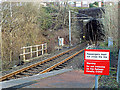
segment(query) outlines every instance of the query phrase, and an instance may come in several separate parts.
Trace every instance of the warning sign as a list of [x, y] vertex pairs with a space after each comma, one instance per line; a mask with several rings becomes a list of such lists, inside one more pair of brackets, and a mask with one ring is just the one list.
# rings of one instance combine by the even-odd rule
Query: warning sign
[[101, 75], [109, 75], [109, 66], [110, 54], [110, 50], [98, 50], [90, 49], [86, 49], [84, 52], [84, 74], [88, 74]]
[[110, 58], [110, 54], [109, 56], [110, 52], [109, 50], [97, 50], [87, 49], [89, 50], [86, 49], [84, 53], [84, 57], [85, 55], [84, 59], [87, 60], [109, 60]]
[[104, 62], [100, 61], [102, 62], [94, 61], [87, 61], [87, 60], [83, 63], [85, 63], [85, 68], [84, 66], [85, 70], [84, 68], [85, 72], [85, 74], [89, 74], [100, 75], [109, 75], [109, 62]]
[[94, 52], [86, 51], [86, 55], [85, 59], [98, 60], [109, 60], [109, 52]]

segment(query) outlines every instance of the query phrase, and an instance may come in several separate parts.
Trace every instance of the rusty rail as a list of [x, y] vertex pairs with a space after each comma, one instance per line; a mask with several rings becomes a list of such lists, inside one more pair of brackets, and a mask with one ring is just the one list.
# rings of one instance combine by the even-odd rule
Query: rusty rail
[[65, 62], [74, 57], [83, 51], [85, 49], [81, 50], [78, 52], [74, 54], [60, 62], [59, 62], [56, 64], [52, 66], [41, 72], [40, 73], [40, 74], [48, 72], [58, 66]]
[[46, 62], [56, 58], [60, 56], [73, 50], [77, 48], [79, 46], [77, 46], [71, 49], [61, 53], [49, 58], [34, 64], [21, 69], [13, 72], [9, 74], [3, 75], [5, 76], [0, 77], [0, 81], [2, 81], [10, 77], [12, 77], [12, 76], [22, 72], [29, 69], [41, 64], [45, 63]]

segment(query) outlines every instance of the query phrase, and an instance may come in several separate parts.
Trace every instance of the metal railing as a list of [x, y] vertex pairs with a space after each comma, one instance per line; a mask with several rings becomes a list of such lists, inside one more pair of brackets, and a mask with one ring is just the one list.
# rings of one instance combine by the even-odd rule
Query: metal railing
[[33, 58], [33, 53], [37, 54], [35, 56], [35, 57], [39, 57], [39, 53], [40, 51], [42, 56], [44, 53], [47, 53], [47, 43], [38, 45], [23, 47], [21, 48], [23, 51], [23, 53], [19, 55], [22, 56], [23, 56], [23, 59], [24, 63], [27, 59], [26, 60], [26, 55], [30, 55], [31, 58]]

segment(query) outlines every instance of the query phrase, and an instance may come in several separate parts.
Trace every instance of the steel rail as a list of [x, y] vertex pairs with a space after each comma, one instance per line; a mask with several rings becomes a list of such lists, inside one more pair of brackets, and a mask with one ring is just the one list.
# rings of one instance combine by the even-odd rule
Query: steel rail
[[14, 75], [18, 74], [24, 71], [34, 67], [38, 65], [42, 64], [46, 62], [56, 58], [69, 52], [77, 48], [79, 46], [77, 46], [71, 49], [61, 53], [49, 58], [44, 60], [31, 65], [26, 67], [13, 72], [5, 75], [1, 77], [0, 76], [0, 81], [2, 81], [13, 76]]
[[55, 64], [52, 66], [41, 72], [38, 74], [42, 74], [48, 72], [58, 66], [64, 63], [70, 59], [74, 57], [83, 51], [85, 49], [83, 49], [78, 52], [65, 59], [60, 62], [59, 62], [56, 64]]

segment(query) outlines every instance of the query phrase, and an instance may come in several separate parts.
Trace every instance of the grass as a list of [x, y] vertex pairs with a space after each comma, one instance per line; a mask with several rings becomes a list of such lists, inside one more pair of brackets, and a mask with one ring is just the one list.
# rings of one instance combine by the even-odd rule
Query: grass
[[[100, 45], [99, 46], [103, 48], [109, 49], [110, 49], [110, 53], [111, 57], [110, 63], [111, 67], [110, 65], [110, 71], [108, 76], [102, 75], [100, 79], [99, 80], [99, 88], [112, 88], [114, 90], [118, 90], [118, 86], [120, 84], [118, 84], [116, 79], [117, 71], [117, 66], [116, 68], [117, 64], [117, 61], [116, 63], [118, 55], [118, 50], [116, 46], [116, 45], [113, 44], [113, 47], [110, 47], [108, 48], [108, 42], [101, 42], [99, 43]], [[120, 87], [119, 89], [120, 90]]]

